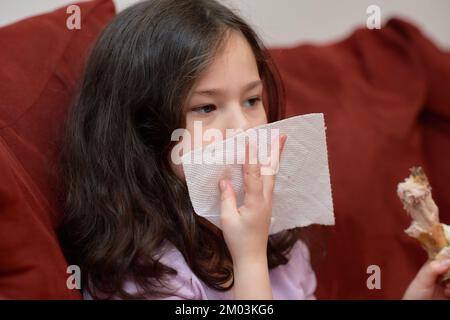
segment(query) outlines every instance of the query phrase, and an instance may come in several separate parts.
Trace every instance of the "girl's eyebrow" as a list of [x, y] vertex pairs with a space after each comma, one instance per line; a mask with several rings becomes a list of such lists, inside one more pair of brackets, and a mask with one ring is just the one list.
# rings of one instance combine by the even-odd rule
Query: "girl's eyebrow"
[[[208, 89], [196, 91], [192, 94], [204, 95], [211, 96], [220, 95], [222, 91], [219, 89], [211, 88], [213, 89]], [[262, 80], [258, 79], [260, 80], [253, 81], [245, 85], [242, 90], [244, 92], [250, 91], [252, 89], [261, 85], [262, 85]]]

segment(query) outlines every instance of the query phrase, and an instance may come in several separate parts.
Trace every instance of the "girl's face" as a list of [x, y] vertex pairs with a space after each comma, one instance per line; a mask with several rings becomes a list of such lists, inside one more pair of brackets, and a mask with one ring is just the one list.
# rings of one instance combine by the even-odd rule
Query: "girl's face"
[[[195, 83], [185, 102], [184, 109], [186, 120], [186, 129], [191, 137], [191, 148], [193, 147], [194, 135], [194, 122], [200, 121], [202, 125], [202, 133], [209, 129], [217, 129], [222, 133], [222, 137], [226, 138], [226, 129], [245, 130], [268, 122], [262, 100], [263, 84], [260, 78], [255, 58], [250, 46], [242, 34], [232, 31], [229, 36], [209, 67]], [[171, 164], [177, 176], [185, 180], [182, 165]], [[212, 143], [202, 139], [202, 146]], [[189, 152], [184, 146], [182, 154]]]

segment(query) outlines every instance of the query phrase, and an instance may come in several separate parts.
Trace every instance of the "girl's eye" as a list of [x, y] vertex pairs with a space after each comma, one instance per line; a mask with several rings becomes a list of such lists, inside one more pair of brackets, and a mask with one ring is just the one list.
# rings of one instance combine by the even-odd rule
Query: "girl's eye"
[[207, 105], [205, 106], [197, 107], [192, 109], [193, 112], [205, 114], [209, 113], [217, 109], [216, 108], [214, 105]]
[[254, 97], [256, 98], [252, 98], [247, 100], [246, 99], [245, 106], [252, 107], [256, 105], [257, 103], [261, 101], [261, 98], [259, 97]]

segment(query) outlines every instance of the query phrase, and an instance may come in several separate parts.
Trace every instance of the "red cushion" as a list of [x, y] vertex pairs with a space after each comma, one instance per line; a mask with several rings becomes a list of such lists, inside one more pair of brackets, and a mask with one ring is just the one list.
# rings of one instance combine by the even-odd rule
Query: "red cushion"
[[[450, 175], [448, 163], [450, 156], [450, 85], [450, 55], [439, 50], [412, 25], [400, 20], [392, 19], [380, 30], [359, 29], [345, 40], [326, 46], [301, 45], [297, 47], [271, 50], [286, 85], [288, 105], [288, 116], [304, 113], [324, 112], [327, 128], [330, 168], [336, 219], [336, 226], [325, 230], [329, 238], [327, 256], [317, 269], [319, 298], [400, 298], [407, 286], [426, 259], [425, 253], [416, 242], [406, 236], [403, 232], [410, 222], [396, 195], [396, 185], [409, 174], [409, 168], [415, 165], [424, 166], [434, 188], [435, 199], [441, 210], [441, 220], [450, 224], [450, 204], [448, 179]], [[378, 265], [381, 269], [381, 290], [369, 290], [366, 284], [368, 276], [367, 267], [371, 265]]]
[[67, 264], [63, 256], [54, 231], [62, 211], [58, 207], [55, 185], [57, 137], [66, 112], [82, 70], [87, 52], [101, 29], [115, 14], [115, 9], [111, 0], [98, 0], [78, 4], [81, 10], [81, 30], [67, 30], [66, 20], [69, 16], [65, 7], [50, 13], [30, 18], [0, 29], [0, 59], [2, 66], [0, 70], [0, 252], [0, 298], [30, 298], [35, 299], [46, 298], [80, 298], [80, 293], [75, 290], [68, 290], [66, 286], [66, 272]]

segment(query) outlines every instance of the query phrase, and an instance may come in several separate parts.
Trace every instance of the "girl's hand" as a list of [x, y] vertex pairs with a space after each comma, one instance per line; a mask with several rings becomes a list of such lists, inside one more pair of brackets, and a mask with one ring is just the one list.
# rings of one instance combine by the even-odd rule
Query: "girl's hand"
[[243, 166], [245, 195], [244, 203], [239, 209], [237, 207], [235, 194], [231, 185], [227, 180], [220, 181], [221, 195], [221, 224], [224, 237], [233, 260], [234, 294], [234, 299], [272, 299], [272, 292], [269, 275], [267, 259], [267, 245], [272, 213], [272, 196], [279, 159], [287, 137], [285, 134], [279, 137], [279, 149], [273, 158], [274, 149], [271, 149], [271, 158], [275, 161], [264, 168], [266, 174], [272, 169], [272, 175], [261, 175], [261, 166], [257, 160], [257, 145], [251, 142], [246, 147], [246, 160]]
[[425, 263], [409, 286], [404, 295], [403, 299], [410, 300], [450, 299], [450, 281], [447, 281], [446, 284], [438, 283], [438, 278], [449, 270], [450, 270], [450, 259], [445, 260], [436, 260]]
[[[237, 208], [236, 197], [231, 183], [227, 180], [220, 181], [221, 197], [221, 214], [220, 218], [223, 234], [229, 250], [233, 259], [233, 264], [238, 264], [245, 261], [249, 261], [253, 262], [263, 260], [267, 258], [267, 245], [272, 213], [272, 196], [275, 180], [275, 174], [267, 175], [261, 175], [261, 166], [258, 160], [257, 146], [254, 141], [250, 141], [246, 146], [246, 153], [245, 162], [243, 165], [245, 198], [244, 203], [240, 208]], [[287, 136], [282, 134], [279, 138], [278, 148], [278, 158], [275, 154], [273, 163], [268, 164], [274, 171], [275, 173]], [[276, 151], [271, 149], [271, 153]]]

